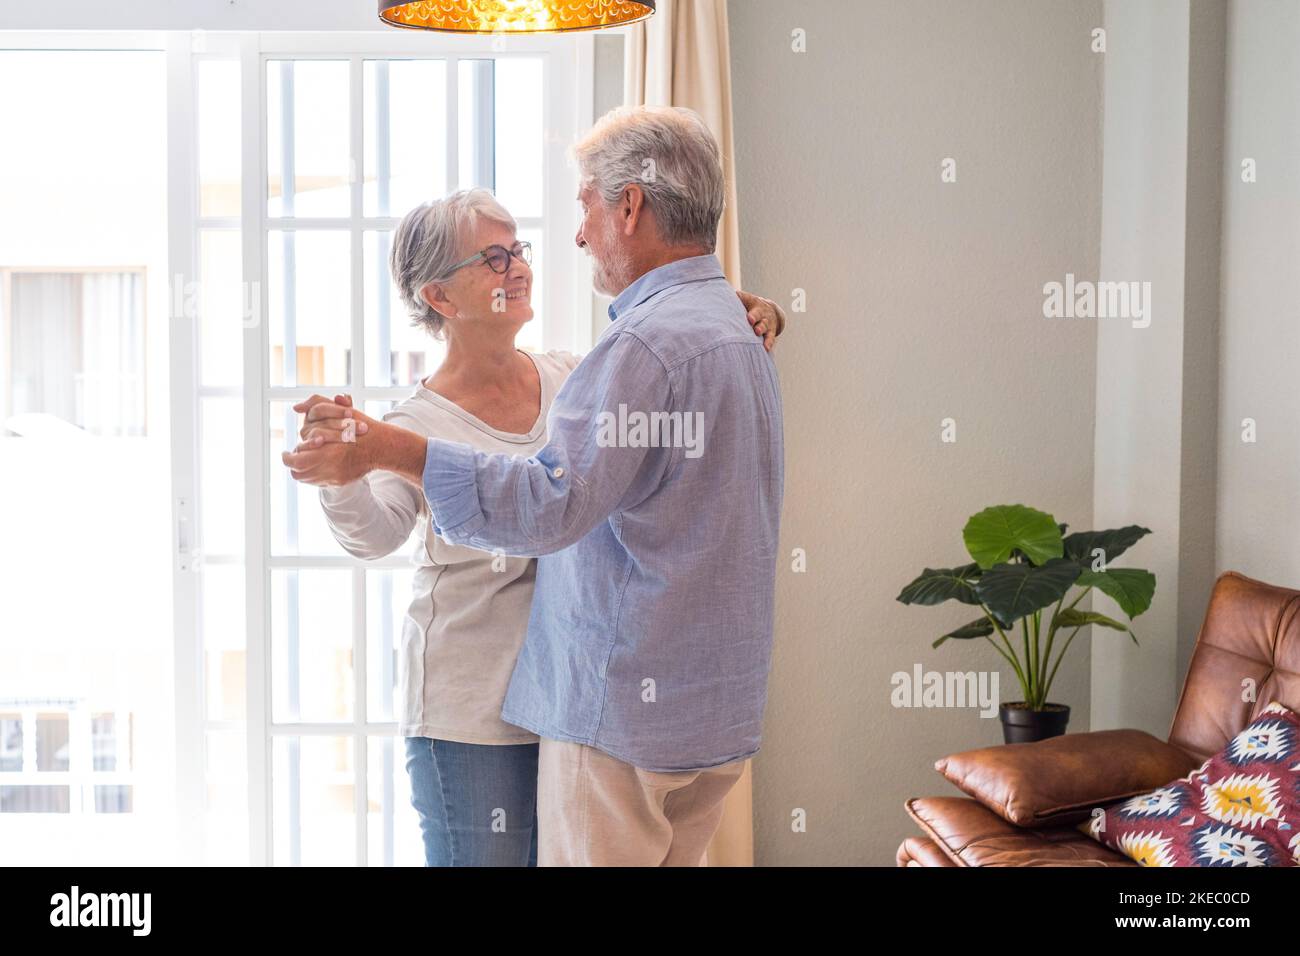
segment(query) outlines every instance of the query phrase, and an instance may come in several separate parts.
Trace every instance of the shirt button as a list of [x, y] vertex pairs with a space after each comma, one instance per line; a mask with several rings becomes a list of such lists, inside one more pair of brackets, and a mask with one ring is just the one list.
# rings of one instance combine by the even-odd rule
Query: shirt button
[[564, 470], [563, 467], [556, 467], [553, 471], [554, 477], [558, 478], [562, 478], [564, 474]]

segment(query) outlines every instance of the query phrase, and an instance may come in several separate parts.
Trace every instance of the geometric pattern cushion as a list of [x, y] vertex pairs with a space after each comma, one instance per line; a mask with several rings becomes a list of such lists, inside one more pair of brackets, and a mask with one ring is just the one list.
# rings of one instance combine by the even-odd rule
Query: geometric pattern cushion
[[1300, 866], [1300, 715], [1274, 701], [1214, 756], [1185, 778], [1096, 813], [1078, 828], [1103, 844], [1145, 866], [1194, 867]]

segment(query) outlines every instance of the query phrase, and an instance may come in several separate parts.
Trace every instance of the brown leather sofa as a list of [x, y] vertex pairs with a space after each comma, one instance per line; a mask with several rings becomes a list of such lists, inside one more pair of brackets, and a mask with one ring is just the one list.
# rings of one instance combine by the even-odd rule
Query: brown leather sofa
[[[1069, 790], [1086, 790], [1078, 768], [1093, 767], [1105, 774], [1107, 764], [1148, 760], [1150, 747], [1163, 747], [1178, 761], [1184, 754], [1189, 771], [1218, 751], [1274, 699], [1300, 711], [1300, 591], [1266, 584], [1229, 571], [1215, 583], [1168, 738], [1170, 747], [1138, 731], [1069, 734], [1049, 741], [1007, 746], [1034, 749], [1015, 752], [1023, 768], [1027, 756], [1039, 782], [1031, 787], [1048, 793], [1054, 806], [1069, 806]], [[905, 808], [926, 835], [905, 838], [896, 854], [898, 866], [1134, 866], [1133, 862], [1098, 843], [1077, 829], [1077, 821], [1088, 816], [1089, 808], [1079, 802], [1073, 822], [1063, 823], [1061, 813], [1044, 825], [1015, 825], [970, 797], [930, 797], [907, 800]], [[985, 785], [999, 786], [999, 747], [980, 751], [975, 770]], [[1243, 693], [1248, 678], [1254, 681], [1254, 697]], [[1147, 785], [1149, 790], [1175, 777]], [[1149, 743], [1143, 754], [1141, 738]]]

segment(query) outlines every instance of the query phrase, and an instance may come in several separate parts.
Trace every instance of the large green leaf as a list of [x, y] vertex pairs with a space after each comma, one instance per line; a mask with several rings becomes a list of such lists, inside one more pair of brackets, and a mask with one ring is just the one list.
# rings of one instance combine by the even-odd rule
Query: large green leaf
[[1063, 553], [1062, 535], [1059, 526], [1051, 515], [1019, 504], [990, 507], [972, 516], [963, 530], [963, 538], [968, 551], [976, 563], [985, 570], [1008, 560], [1018, 549], [1035, 565], [1042, 565], [1048, 560], [1061, 557]]
[[1114, 599], [1130, 619], [1137, 617], [1149, 608], [1156, 586], [1156, 578], [1151, 572], [1142, 569], [1122, 568], [1113, 568], [1105, 572], [1095, 572], [1085, 569], [1079, 576], [1077, 582], [1082, 587], [1092, 586]]
[[1087, 612], [1072, 608], [1067, 608], [1060, 611], [1055, 618], [1055, 625], [1057, 629], [1074, 628], [1092, 624], [1098, 625], [1128, 633], [1135, 644], [1139, 643], [1136, 637], [1128, 626], [1105, 615], [1095, 612]]
[[1041, 566], [1022, 564], [1000, 565], [986, 571], [975, 585], [976, 594], [1001, 622], [1013, 622], [1061, 599], [1079, 576], [1080, 568], [1074, 561], [1055, 557]]
[[969, 564], [960, 567], [948, 569], [925, 569], [923, 573], [903, 588], [896, 600], [906, 604], [933, 605], [952, 599], [968, 604], [977, 605], [979, 601], [974, 592], [973, 583], [981, 575], [977, 564]]
[[1091, 531], [1077, 532], [1064, 537], [1064, 556], [1077, 560], [1085, 568], [1091, 568], [1094, 549], [1102, 549], [1107, 565], [1144, 536], [1151, 533], [1150, 529], [1134, 525], [1102, 531]]
[[[1023, 563], [1026, 557], [1018, 547], [1012, 551], [1012, 559]], [[1066, 534], [1068, 525], [1065, 523], [1058, 523], [1058, 527], [1062, 536]]]
[[994, 629], [992, 623], [986, 618], [981, 618], [970, 622], [944, 635], [932, 643], [932, 647], [936, 648], [949, 639], [967, 640], [990, 636]]

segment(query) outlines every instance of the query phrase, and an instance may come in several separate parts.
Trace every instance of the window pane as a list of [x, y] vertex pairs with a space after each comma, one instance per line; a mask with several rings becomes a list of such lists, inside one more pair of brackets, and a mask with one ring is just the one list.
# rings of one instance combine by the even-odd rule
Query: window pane
[[[51, 416], [101, 436], [142, 436], [145, 432], [145, 315], [143, 274], [132, 272], [79, 272], [15, 273], [11, 275], [12, 408], [15, 415], [36, 414]], [[49, 422], [48, 427], [59, 427], [60, 422]]]
[[439, 60], [368, 60], [364, 62], [365, 143], [364, 214], [368, 216], [401, 216], [418, 204], [447, 193], [446, 148], [446, 62]]
[[418, 817], [411, 803], [409, 775], [405, 767], [405, 738], [387, 736], [368, 738], [367, 847], [367, 861], [370, 866], [393, 866], [418, 867], [424, 864], [424, 847]]
[[69, 716], [65, 714], [38, 714], [36, 720], [37, 750], [37, 771], [68, 771], [70, 767], [70, 743]]
[[273, 749], [273, 863], [278, 866], [356, 866], [355, 785], [352, 740], [347, 737], [292, 737], [276, 736]]
[[287, 402], [271, 402], [270, 407], [270, 442], [269, 451], [271, 534], [272, 552], [277, 555], [314, 555], [347, 556], [330, 531], [320, 501], [318, 486], [296, 481], [281, 459], [282, 451], [292, 451], [300, 441], [299, 431], [302, 425], [302, 416]]
[[207, 804], [205, 818], [205, 865], [244, 866], [248, 864], [249, 854], [246, 736], [243, 730], [210, 732], [206, 735], [205, 762]]
[[[193, 298], [200, 314], [200, 349], [202, 382], [207, 385], [238, 385], [242, 383], [242, 366], [243, 330], [256, 313], [257, 303], [242, 282], [241, 233], [237, 230], [201, 230], [199, 240], [200, 273], [197, 294]], [[186, 291], [187, 305], [192, 296]]]
[[[70, 790], [69, 786], [19, 785], [17, 786], [0, 786], [0, 813], [70, 813]], [[22, 849], [35, 849], [25, 845]]]
[[543, 215], [543, 117], [544, 113], [543, 64], [540, 59], [506, 57], [496, 61], [495, 97], [495, 117], [496, 195], [515, 217], [539, 217]]
[[496, 134], [494, 89], [496, 73], [495, 61], [488, 59], [458, 61], [458, 179], [460, 188], [482, 187], [493, 189], [496, 182], [496, 155], [494, 146]]
[[240, 721], [245, 718], [246, 696], [246, 660], [245, 569], [242, 564], [209, 564], [203, 564], [201, 573], [202, 635], [204, 655], [207, 719]]
[[240, 215], [241, 152], [240, 91], [239, 63], [235, 60], [200, 60], [197, 69], [197, 104], [198, 161], [200, 194], [200, 215], [206, 217], [236, 217]]
[[351, 571], [345, 570], [276, 570], [272, 571], [272, 707], [274, 722], [326, 722], [351, 720], [353, 712], [352, 611]]
[[[199, 399], [200, 450], [199, 455], [199, 509], [200, 531], [203, 553], [210, 555], [242, 555], [244, 550], [245, 525], [244, 510], [244, 468], [243, 445], [244, 428], [242, 399], [229, 397], [213, 397]], [[272, 464], [279, 464], [278, 457]]]
[[128, 785], [113, 784], [115, 785], [95, 785], [93, 790], [95, 813], [132, 813], [132, 787]]
[[[0, 261], [12, 292], [40, 307], [41, 339], [19, 332], [40, 357], [30, 381], [50, 438], [0, 441], [0, 501], [4, 502], [0, 570], [0, 714], [24, 713], [27, 724], [0, 729], [21, 752], [0, 752], [34, 778], [30, 786], [10, 778], [0, 796], [0, 856], [6, 864], [75, 865], [153, 863], [174, 847], [172, 813], [176, 791], [172, 652], [175, 644], [168, 371], [173, 286], [167, 260], [167, 62], [163, 51], [0, 51], [0, 90], [27, 94], [3, 96], [4, 147], [0, 155]], [[52, 569], [66, 566], [69, 541], [96, 542], [99, 552], [72, 589]], [[0, 406], [10, 400], [14, 300], [5, 301]], [[94, 810], [125, 805], [122, 791], [96, 792], [96, 787], [139, 787], [137, 812], [97, 815]], [[56, 441], [76, 427], [126, 441]], [[93, 723], [99, 714], [113, 714], [113, 769], [109, 770], [104, 726]], [[66, 607], [91, 625], [60, 630], [51, 623]], [[100, 504], [70, 507], [89, 481]], [[137, 715], [138, 768], [131, 768], [131, 712]], [[23, 812], [72, 813], [72, 819], [32, 821]], [[51, 277], [39, 285], [12, 284], [17, 272]], [[197, 209], [199, 190], [189, 185]]]
[[23, 768], [23, 727], [21, 714], [0, 714], [0, 772], [7, 771], [21, 772]]
[[96, 771], [112, 771], [117, 769], [117, 740], [115, 728], [115, 714], [93, 714], [91, 722], [92, 769]]
[[321, 217], [326, 216], [348, 216], [350, 207], [349, 90], [349, 62], [291, 60], [267, 62], [268, 215], [273, 216]]
[[[273, 231], [268, 232], [268, 292], [270, 319], [270, 384], [276, 386], [350, 383], [351, 283], [350, 234], [342, 231]], [[293, 342], [290, 351], [295, 360], [286, 360], [286, 342]]]
[[404, 303], [392, 283], [388, 263], [392, 232], [367, 231], [363, 235], [366, 380], [368, 385], [415, 385], [437, 367], [445, 353], [445, 343], [435, 339], [421, 327], [412, 325]]
[[372, 722], [390, 722], [400, 718], [401, 701], [398, 697], [398, 655], [402, 640], [405, 621], [412, 595], [414, 570], [366, 571], [367, 587], [367, 696], [368, 719]]

